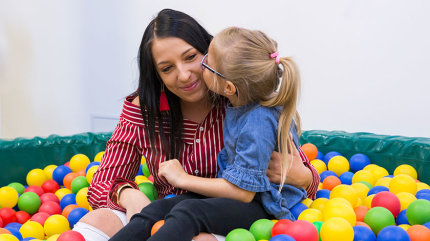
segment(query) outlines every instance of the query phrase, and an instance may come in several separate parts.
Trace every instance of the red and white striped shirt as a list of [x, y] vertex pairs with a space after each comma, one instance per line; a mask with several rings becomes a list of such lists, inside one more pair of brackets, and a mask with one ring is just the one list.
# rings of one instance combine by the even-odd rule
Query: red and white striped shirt
[[[125, 99], [120, 120], [114, 131], [112, 136], [108, 143], [100, 165], [94, 176], [88, 191], [88, 200], [93, 209], [105, 207], [117, 210], [125, 211], [124, 209], [112, 201], [112, 196], [117, 187], [126, 183], [138, 188], [134, 180], [141, 163], [141, 157], [145, 156], [149, 170], [154, 178], [154, 184], [161, 198], [169, 194], [180, 194], [187, 191], [175, 188], [158, 177], [158, 168], [160, 163], [166, 160], [165, 153], [156, 124], [156, 147], [152, 146], [146, 131], [140, 107], [131, 103], [135, 96], [130, 96]], [[218, 169], [217, 156], [223, 146], [223, 125], [226, 103], [222, 103], [213, 107], [202, 123], [196, 123], [184, 118], [183, 127], [183, 142], [180, 155], [177, 159], [181, 162], [186, 172], [193, 175], [210, 178], [216, 178]], [[307, 189], [308, 197], [314, 198], [319, 184], [319, 176], [317, 172], [311, 165], [306, 156], [300, 148], [299, 152], [304, 164], [311, 169], [313, 177], [313, 182]], [[170, 133], [169, 127], [164, 129], [168, 138]]]

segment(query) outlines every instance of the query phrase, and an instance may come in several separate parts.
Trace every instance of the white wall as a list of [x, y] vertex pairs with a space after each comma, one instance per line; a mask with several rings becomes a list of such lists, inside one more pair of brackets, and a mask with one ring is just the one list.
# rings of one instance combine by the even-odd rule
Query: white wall
[[430, 137], [430, 113], [427, 106], [430, 102], [430, 74], [427, 69], [430, 63], [430, 39], [429, 22], [430, 2], [423, 0], [330, 0], [326, 1], [314, 0], [303, 1], [285, 0], [259, 1], [229, 0], [209, 1], [191, 0], [187, 1], [95, 0], [91, 1], [77, 0], [36, 0], [32, 1], [16, 0], [0, 0], [0, 138], [43, 136], [52, 134], [67, 135], [88, 131], [103, 131], [112, 130], [120, 113], [123, 98], [137, 88], [137, 72], [136, 57], [141, 37], [146, 26], [158, 11], [166, 7], [181, 10], [193, 16], [213, 34], [226, 27], [234, 25], [263, 30], [278, 41], [280, 51], [283, 56], [294, 56], [301, 69], [303, 83], [300, 110], [303, 121], [303, 129], [343, 130], [350, 132], [371, 132], [381, 134]]

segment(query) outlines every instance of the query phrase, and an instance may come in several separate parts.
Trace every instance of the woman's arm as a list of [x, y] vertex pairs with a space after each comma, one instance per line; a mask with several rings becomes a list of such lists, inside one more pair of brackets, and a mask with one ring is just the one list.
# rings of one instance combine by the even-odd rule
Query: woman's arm
[[255, 192], [251, 192], [238, 187], [233, 184], [222, 178], [206, 178], [194, 176], [189, 174], [185, 172], [180, 162], [176, 158], [171, 160], [167, 161], [160, 164], [158, 173], [159, 177], [163, 178], [172, 185], [177, 188], [179, 188], [200, 194], [205, 196], [212, 197], [221, 197], [233, 199], [244, 202], [251, 202], [255, 196]]

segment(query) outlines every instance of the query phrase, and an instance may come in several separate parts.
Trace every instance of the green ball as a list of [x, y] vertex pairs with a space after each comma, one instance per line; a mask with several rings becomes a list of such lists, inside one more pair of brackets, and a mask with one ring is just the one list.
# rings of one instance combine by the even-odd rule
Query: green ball
[[152, 183], [150, 182], [143, 182], [138, 185], [140, 191], [146, 195], [151, 202], [157, 199], [158, 195], [158, 193], [156, 189]]
[[24, 185], [21, 185], [23, 184], [16, 182], [12, 182], [14, 183], [11, 183], [7, 186], [14, 188], [20, 195], [24, 193], [25, 189]]
[[146, 162], [142, 164], [142, 171], [145, 177], [149, 177], [151, 174], [148, 167]]
[[252, 233], [256, 240], [268, 240], [272, 237], [271, 232], [273, 225], [274, 227], [274, 222], [270, 221], [272, 220], [264, 219], [259, 219], [252, 224], [249, 230]]
[[377, 234], [385, 227], [392, 225], [396, 225], [395, 220], [393, 215], [388, 209], [381, 207], [374, 207], [369, 210], [366, 214], [364, 220], [365, 223], [369, 225], [374, 233]]
[[32, 192], [25, 192], [19, 197], [18, 202], [18, 206], [19, 210], [24, 211], [31, 215], [37, 212], [41, 205], [41, 200], [40, 198], [36, 193]]
[[364, 181], [358, 181], [358, 183], [362, 183], [366, 185], [369, 189], [369, 190], [373, 188], [372, 184], [368, 183], [370, 182]]
[[318, 232], [319, 236], [319, 241], [321, 241], [321, 236], [320, 231], [323, 224], [323, 222], [321, 221], [314, 221], [312, 224], [315, 226]]
[[237, 228], [229, 232], [225, 239], [225, 241], [256, 241], [252, 233], [245, 229], [241, 228]]
[[79, 190], [83, 189], [81, 188], [89, 187], [89, 184], [85, 176], [79, 176], [75, 178], [74, 178], [71, 184], [71, 189], [74, 194], [77, 194]]
[[425, 199], [418, 199], [409, 204], [406, 213], [407, 219], [411, 225], [415, 225], [417, 224], [422, 225], [428, 222], [430, 222], [430, 201], [429, 201]]

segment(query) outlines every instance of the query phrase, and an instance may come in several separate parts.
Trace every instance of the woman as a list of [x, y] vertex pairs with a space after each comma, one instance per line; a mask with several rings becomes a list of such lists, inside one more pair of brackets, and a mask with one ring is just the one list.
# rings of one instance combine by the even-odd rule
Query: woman
[[[95, 174], [88, 193], [89, 202], [95, 210], [86, 215], [75, 225], [75, 229], [84, 234], [88, 240], [106, 240], [124, 226], [133, 214], [137, 213], [150, 202], [133, 181], [139, 168], [141, 156], [145, 156], [150, 171], [154, 177], [154, 183], [161, 199], [169, 194], [181, 194], [185, 190], [177, 189], [158, 177], [158, 167], [161, 162], [174, 158], [180, 160], [187, 173], [203, 177], [216, 177], [218, 168], [216, 158], [218, 153], [222, 148], [222, 125], [224, 117], [226, 100], [218, 98], [208, 90], [203, 80], [200, 62], [210, 43], [212, 36], [191, 17], [181, 12], [166, 9], [161, 11], [145, 30], [139, 50], [139, 65], [140, 73], [138, 91], [126, 98], [120, 120], [108, 144], [99, 169]], [[300, 151], [300, 155], [293, 156], [294, 163], [291, 170], [297, 178], [287, 181], [294, 186], [307, 188], [308, 196], [313, 197], [316, 192], [319, 180], [318, 173], [312, 168], [304, 154]], [[280, 182], [279, 154], [274, 151], [268, 174], [272, 182]], [[200, 234], [194, 240], [216, 240], [212, 235]]]

